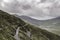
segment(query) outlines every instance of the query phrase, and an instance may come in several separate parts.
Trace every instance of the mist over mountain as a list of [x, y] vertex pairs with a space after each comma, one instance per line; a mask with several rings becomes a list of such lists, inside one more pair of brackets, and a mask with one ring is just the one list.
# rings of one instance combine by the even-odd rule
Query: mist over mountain
[[60, 0], [0, 0], [0, 40], [60, 40]]
[[33, 18], [26, 16], [22, 16], [14, 15], [19, 18], [20, 18], [25, 21], [31, 24], [38, 26], [38, 27], [49, 31], [57, 34], [60, 35], [60, 17], [54, 18], [55, 19], [45, 20], [37, 20]]
[[44, 24], [46, 22], [50, 22], [55, 23], [56, 21], [59, 22], [60, 18], [60, 17], [52, 18], [54, 19], [44, 20], [39, 20], [32, 18], [31, 17], [22, 15], [22, 16], [15, 15], [16, 17], [21, 18], [21, 19], [33, 24], [40, 26], [41, 23], [41, 25]]
[[[4, 10], [4, 11], [9, 13], [10, 14], [16, 14], [20, 16], [23, 15], [31, 17], [35, 19], [42, 20], [46, 20], [55, 18], [59, 16], [60, 16], [60, 0], [0, 0], [0, 10]], [[11, 6], [11, 4], [12, 4], [12, 5]]]
[[49, 32], [43, 29], [41, 29], [32, 25], [27, 23], [28, 22], [25, 22], [21, 19], [12, 15], [9, 14], [5, 12], [0, 10], [0, 40], [60, 40], [60, 36], [56, 34]]

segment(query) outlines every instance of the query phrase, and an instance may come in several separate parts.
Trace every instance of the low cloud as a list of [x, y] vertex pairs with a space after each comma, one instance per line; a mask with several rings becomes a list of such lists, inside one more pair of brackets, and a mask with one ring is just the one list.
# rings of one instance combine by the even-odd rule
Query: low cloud
[[44, 20], [54, 18], [60, 16], [60, 1], [58, 0], [53, 1], [51, 0], [50, 1], [48, 0], [47, 1], [41, 0], [43, 1], [39, 0], [34, 0], [36, 1], [32, 0], [27, 1], [29, 0], [14, 0], [6, 1], [2, 0], [1, 2], [0, 0], [0, 9], [6, 11], [6, 12], [10, 12], [10, 14], [15, 14], [21, 16], [19, 15], [24, 15], [29, 16], [36, 19], [40, 20]]

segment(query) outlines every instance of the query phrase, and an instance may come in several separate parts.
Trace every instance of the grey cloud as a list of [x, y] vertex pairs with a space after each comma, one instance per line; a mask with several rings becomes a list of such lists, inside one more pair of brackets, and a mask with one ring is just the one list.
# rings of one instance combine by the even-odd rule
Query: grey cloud
[[[30, 0], [29, 0], [30, 2], [30, 3], [26, 0], [27, 1], [23, 0], [10, 0], [9, 4], [8, 2], [4, 2], [4, 0], [0, 1], [0, 9], [6, 11], [6, 12], [10, 12], [11, 14], [24, 15], [32, 17], [38, 19], [39, 20], [43, 19], [41, 20], [54, 18], [60, 16], [60, 7], [59, 0], [57, 2], [50, 0], [50, 3], [49, 0], [43, 1], [45, 0], [42, 0], [39, 4], [35, 3]], [[3, 2], [3, 6], [1, 5]], [[37, 2], [39, 1], [37, 0], [37, 1], [35, 0]], [[59, 5], [58, 6], [58, 4], [59, 4]], [[50, 6], [49, 7], [49, 5], [50, 5]]]

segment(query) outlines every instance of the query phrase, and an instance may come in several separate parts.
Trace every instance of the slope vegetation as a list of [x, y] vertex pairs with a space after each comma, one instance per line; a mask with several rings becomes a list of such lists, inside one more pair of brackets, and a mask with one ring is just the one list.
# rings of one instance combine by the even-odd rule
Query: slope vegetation
[[23, 21], [19, 18], [16, 17], [12, 15], [10, 15], [7, 13], [0, 10], [0, 40], [60, 40], [60, 36], [49, 32], [45, 30], [41, 29], [29, 24]]

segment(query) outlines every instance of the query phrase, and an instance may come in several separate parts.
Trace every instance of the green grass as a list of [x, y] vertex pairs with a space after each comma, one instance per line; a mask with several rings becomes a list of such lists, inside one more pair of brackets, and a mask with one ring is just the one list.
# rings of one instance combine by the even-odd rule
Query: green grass
[[[19, 26], [20, 27], [19, 34], [19, 38], [22, 40], [60, 40], [60, 36], [47, 31], [43, 29], [38, 28], [23, 21], [19, 18], [16, 17], [12, 15], [10, 15], [7, 13], [0, 10], [0, 40], [16, 40], [14, 37], [15, 33], [16, 35], [16, 30]], [[31, 33], [30, 38], [27, 34], [27, 30], [28, 31]], [[24, 26], [25, 24], [26, 26]], [[26, 25], [26, 24], [27, 24], [28, 25]]]

